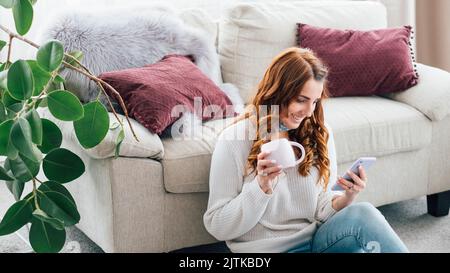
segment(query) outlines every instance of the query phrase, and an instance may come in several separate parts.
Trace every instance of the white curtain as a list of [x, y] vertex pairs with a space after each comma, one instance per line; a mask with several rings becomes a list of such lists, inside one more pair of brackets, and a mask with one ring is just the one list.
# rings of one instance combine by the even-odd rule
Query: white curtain
[[432, 0], [434, 1], [417, 0], [417, 36], [418, 58], [419, 62], [446, 70], [450, 72], [450, 16], [450, 0]]

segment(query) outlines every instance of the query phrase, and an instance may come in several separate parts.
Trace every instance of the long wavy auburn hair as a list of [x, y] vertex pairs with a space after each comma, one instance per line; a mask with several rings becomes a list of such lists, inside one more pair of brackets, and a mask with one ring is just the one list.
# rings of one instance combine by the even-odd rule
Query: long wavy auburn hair
[[[314, 111], [311, 117], [305, 118], [297, 129], [289, 130], [289, 140], [298, 142], [304, 146], [306, 155], [304, 161], [299, 165], [298, 170], [299, 174], [303, 176], [309, 175], [312, 167], [317, 167], [319, 174], [319, 180], [316, 182], [322, 184], [324, 191], [327, 188], [330, 176], [330, 161], [328, 157], [328, 152], [327, 143], [329, 134], [324, 124], [324, 116], [322, 104], [322, 100], [328, 97], [328, 93], [326, 87], [326, 80], [327, 70], [320, 60], [308, 49], [296, 48], [288, 48], [275, 57], [258, 86], [256, 94], [252, 101], [243, 114], [236, 118], [235, 123], [245, 119], [251, 119], [256, 125], [256, 137], [247, 160], [246, 175], [250, 174], [256, 171], [257, 163], [257, 155], [260, 153], [262, 145], [270, 141], [269, 134], [279, 129], [277, 128], [271, 128], [272, 119], [280, 117], [273, 116], [272, 106], [278, 106], [281, 112], [288, 107], [289, 104], [297, 98], [304, 85], [308, 80], [313, 79], [320, 81], [324, 81], [324, 88], [321, 98], [317, 103]], [[262, 112], [260, 106], [265, 106], [267, 111]], [[300, 152], [295, 149], [296, 154], [298, 157]], [[269, 132], [265, 136], [260, 132]]]

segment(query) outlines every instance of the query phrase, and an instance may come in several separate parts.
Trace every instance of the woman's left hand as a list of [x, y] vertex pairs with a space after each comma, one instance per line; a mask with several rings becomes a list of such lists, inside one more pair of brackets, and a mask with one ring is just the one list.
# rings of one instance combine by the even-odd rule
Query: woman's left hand
[[351, 182], [341, 177], [339, 178], [337, 183], [343, 188], [345, 189], [345, 196], [350, 199], [353, 200], [360, 192], [364, 190], [366, 186], [367, 180], [366, 172], [362, 166], [359, 166], [359, 172], [360, 176], [357, 175], [351, 171], [347, 172], [354, 182], [354, 183]]

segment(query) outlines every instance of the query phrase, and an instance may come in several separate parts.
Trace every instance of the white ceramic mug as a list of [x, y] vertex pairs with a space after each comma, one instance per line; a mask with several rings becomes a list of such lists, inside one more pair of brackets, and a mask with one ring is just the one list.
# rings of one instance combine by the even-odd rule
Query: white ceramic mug
[[[270, 152], [270, 155], [266, 158], [270, 160], [275, 160], [277, 164], [282, 165], [283, 169], [297, 166], [299, 164], [304, 160], [305, 156], [305, 151], [304, 147], [300, 144], [296, 142], [290, 141], [284, 138], [280, 139], [277, 139], [262, 145], [260, 150], [263, 152]], [[292, 146], [298, 147], [301, 151], [302, 154], [300, 159], [296, 160], [295, 154], [292, 148]]]

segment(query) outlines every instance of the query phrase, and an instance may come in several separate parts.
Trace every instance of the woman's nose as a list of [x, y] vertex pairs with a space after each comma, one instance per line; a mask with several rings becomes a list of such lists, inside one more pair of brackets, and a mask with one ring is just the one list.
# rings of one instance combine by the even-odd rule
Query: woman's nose
[[308, 104], [307, 112], [306, 112], [308, 117], [311, 117], [315, 109], [315, 103], [310, 103], [312, 104]]

